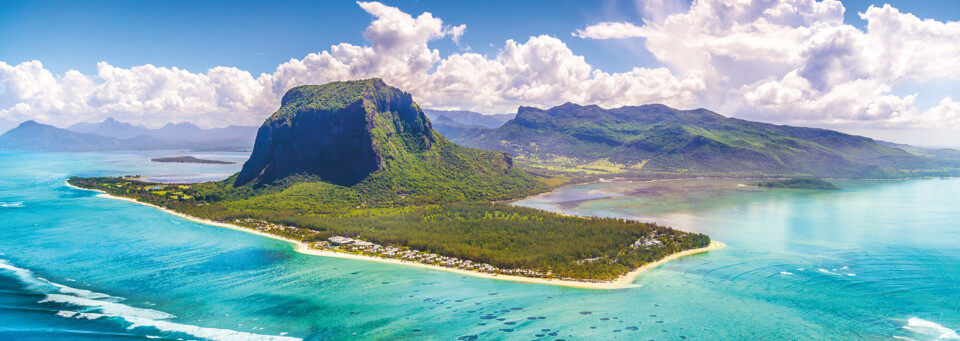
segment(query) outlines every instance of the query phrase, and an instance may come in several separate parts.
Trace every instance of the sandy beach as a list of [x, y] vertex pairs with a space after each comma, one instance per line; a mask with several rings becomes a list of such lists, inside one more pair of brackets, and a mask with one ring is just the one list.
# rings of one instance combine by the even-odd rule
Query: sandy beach
[[396, 259], [360, 255], [310, 248], [307, 243], [266, 233], [237, 225], [213, 221], [184, 214], [151, 204], [124, 197], [113, 196], [101, 191], [81, 188], [66, 183], [70, 188], [99, 192], [98, 197], [120, 200], [155, 208], [167, 213], [192, 221], [208, 225], [236, 230], [295, 244], [297, 252], [310, 255], [377, 262], [402, 265], [455, 273], [470, 276], [490, 279], [524, 283], [543, 284], [589, 289], [616, 289], [630, 287], [630, 283], [638, 276], [644, 272], [676, 259], [687, 256], [719, 249], [725, 246], [723, 242], [712, 241], [707, 247], [683, 251], [645, 265], [630, 272], [613, 281], [597, 282], [590, 282], [570, 280], [536, 278], [519, 276], [492, 274], [407, 261]]

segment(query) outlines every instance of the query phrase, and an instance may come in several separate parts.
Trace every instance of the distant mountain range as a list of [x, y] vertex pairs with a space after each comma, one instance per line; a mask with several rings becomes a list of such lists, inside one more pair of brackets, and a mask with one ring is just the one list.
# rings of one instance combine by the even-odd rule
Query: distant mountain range
[[479, 135], [500, 127], [508, 121], [514, 118], [516, 114], [500, 114], [486, 115], [469, 111], [454, 111], [423, 109], [424, 114], [430, 119], [434, 129], [441, 134], [452, 141], [458, 143], [463, 143]]
[[499, 127], [516, 116], [516, 114], [482, 114], [470, 111], [453, 111], [443, 110], [423, 109], [424, 114], [436, 125], [436, 121], [442, 117], [447, 117], [443, 120], [461, 125], [480, 127], [494, 129]]
[[913, 171], [960, 167], [960, 158], [950, 157], [954, 151], [908, 150], [878, 143], [870, 138], [821, 129], [769, 124], [726, 117], [705, 109], [679, 110], [658, 104], [607, 109], [594, 105], [585, 106], [567, 103], [547, 110], [530, 107], [520, 107], [515, 118], [497, 129], [482, 133], [463, 142], [468, 146], [512, 152], [520, 164], [547, 169], [597, 171], [686, 173], [742, 175], [808, 175], [822, 177], [888, 177], [906, 170]]
[[170, 123], [160, 128], [153, 129], [118, 121], [111, 117], [99, 123], [78, 123], [64, 129], [31, 121], [24, 122], [0, 136], [0, 149], [36, 150], [49, 151], [109, 151], [132, 150], [182, 149], [201, 150], [248, 150], [252, 147], [257, 128], [250, 126], [230, 126], [225, 128], [203, 129], [187, 122], [175, 124]]
[[906, 144], [901, 144], [877, 140], [876, 142], [880, 145], [903, 150], [913, 155], [917, 156], [947, 160], [960, 161], [960, 150], [944, 148], [926, 148], [918, 147]]

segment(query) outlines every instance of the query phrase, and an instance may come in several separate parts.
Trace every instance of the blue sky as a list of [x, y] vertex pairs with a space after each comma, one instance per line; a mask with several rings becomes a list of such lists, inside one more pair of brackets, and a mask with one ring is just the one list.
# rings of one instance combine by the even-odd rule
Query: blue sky
[[[345, 42], [359, 45], [364, 43], [362, 34], [371, 16], [351, 1], [287, 1], [278, 3], [257, 1], [67, 1], [63, 2], [5, 2], [0, 18], [0, 56], [10, 64], [39, 58], [49, 70], [59, 74], [73, 68], [87, 74], [94, 71], [96, 62], [107, 61], [116, 66], [127, 67], [149, 63], [159, 66], [175, 66], [196, 72], [217, 66], [234, 66], [254, 73], [271, 72], [281, 63]], [[631, 2], [613, 2], [603, 7], [591, 2], [574, 1], [383, 1], [412, 14], [430, 12], [447, 22], [467, 25], [469, 29], [463, 40], [475, 52], [494, 55], [506, 39], [520, 39], [543, 34], [559, 37], [597, 66], [614, 71], [629, 69], [638, 62], [634, 57], [624, 58], [625, 50], [615, 43], [574, 39], [569, 35], [573, 30], [609, 18], [612, 14], [634, 12], [624, 18], [639, 18]], [[445, 54], [460, 50], [452, 41], [443, 41], [431, 46]], [[648, 55], [642, 64], [656, 63]]]
[[[114, 65], [127, 67], [149, 63], [160, 66], [175, 66], [193, 71], [200, 71], [217, 66], [234, 66], [254, 73], [271, 72], [281, 63], [342, 42], [362, 44], [362, 34], [370, 16], [351, 1], [284, 1], [276, 3], [257, 1], [0, 1], [0, 58], [10, 64], [36, 59], [41, 60], [49, 70], [58, 74], [73, 69], [86, 73], [94, 71], [96, 62], [107, 61]], [[430, 12], [448, 22], [467, 24], [470, 29], [463, 40], [474, 52], [495, 54], [503, 41], [544, 34], [560, 37], [576, 52], [585, 56], [588, 62], [604, 70], [623, 71], [636, 66], [660, 65], [649, 53], [638, 55], [621, 43], [575, 39], [568, 36], [571, 31], [599, 21], [626, 20], [642, 20], [642, 11], [630, 1], [499, 1], [383, 1], [411, 13]], [[922, 17], [953, 21], [960, 20], [960, 3], [956, 0], [882, 1], [842, 1], [847, 9], [843, 20], [861, 28], [866, 24], [856, 14], [873, 4], [887, 3]], [[460, 50], [451, 41], [433, 46], [445, 53]]]
[[[91, 74], [100, 60], [122, 67], [147, 64], [182, 68], [196, 72], [217, 66], [234, 66], [256, 74], [273, 71], [279, 64], [342, 42], [363, 44], [361, 34], [369, 22], [369, 15], [351, 1], [79, 1], [0, 1], [0, 59], [11, 65], [30, 60], [41, 60], [49, 71], [59, 74], [71, 69]], [[543, 34], [558, 37], [577, 53], [585, 56], [588, 63], [604, 70], [619, 72], [638, 66], [650, 67], [660, 65], [649, 53], [638, 53], [621, 42], [574, 39], [569, 32], [600, 21], [640, 21], [643, 13], [630, 1], [496, 1], [382, 1], [410, 13], [430, 12], [448, 22], [468, 25], [468, 32], [462, 40], [475, 52], [494, 55], [506, 39], [520, 39]], [[906, 12], [943, 21], [960, 21], [960, 0], [893, 1], [842, 1], [847, 10], [843, 20], [861, 28], [866, 23], [856, 15], [870, 6], [888, 3]], [[459, 50], [453, 42], [446, 41], [433, 45], [444, 54]]]
[[[359, 47], [377, 45], [363, 36], [378, 16], [352, 1], [292, 1], [270, 2], [219, 1], [0, 1], [0, 61], [13, 68], [35, 60], [58, 82], [62, 83], [68, 70], [76, 70], [97, 85], [112, 82], [101, 77], [99, 61], [123, 71], [149, 64], [167, 72], [173, 68], [189, 71], [189, 75], [206, 75], [211, 68], [226, 67], [249, 73], [254, 80], [262, 73], [272, 75], [281, 64], [331, 50], [331, 46], [343, 43]], [[440, 59], [431, 61], [423, 73], [432, 73], [448, 56], [477, 53], [492, 61], [500, 58], [508, 40], [513, 40], [522, 48], [547, 47], [528, 56], [547, 51], [572, 52], [556, 60], [562, 72], [577, 73], [594, 80], [593, 71], [612, 75], [609, 79], [666, 77], [651, 84], [680, 89], [671, 94], [654, 94], [635, 87], [652, 85], [641, 82], [614, 88], [637, 101], [658, 101], [681, 107], [704, 106], [727, 115], [774, 122], [829, 127], [851, 131], [876, 131], [891, 137], [891, 129], [907, 129], [889, 122], [900, 122], [907, 106], [918, 115], [940, 104], [948, 97], [959, 99], [957, 77], [878, 76], [869, 79], [891, 89], [876, 95], [876, 102], [886, 101], [882, 96], [897, 96], [903, 102], [885, 122], [873, 121], [858, 125], [879, 110], [865, 104], [850, 110], [863, 112], [851, 118], [821, 117], [788, 113], [772, 104], [746, 105], [730, 99], [738, 89], [752, 86], [760, 89], [761, 79], [773, 80], [779, 88], [788, 82], [788, 68], [748, 77], [751, 83], [726, 84], [724, 74], [698, 76], [693, 61], [686, 63], [662, 56], [680, 52], [653, 47], [648, 31], [620, 38], [573, 36], [576, 31], [603, 23], [625, 23], [642, 27], [645, 20], [689, 11], [691, 2], [680, 0], [655, 0], [673, 5], [659, 7], [659, 13], [650, 13], [649, 1], [382, 1], [413, 19], [428, 11], [446, 27], [467, 25], [458, 45], [447, 32], [424, 40], [426, 51], [438, 49]], [[7, 89], [20, 87], [9, 76], [6, 84], [0, 81], [0, 120], [16, 121], [30, 117], [64, 126], [72, 120], [92, 120], [111, 115], [150, 125], [145, 112], [153, 110], [166, 120], [191, 120], [207, 126], [224, 120], [216, 114], [248, 109], [251, 113], [235, 119], [240, 123], [253, 124], [269, 114], [270, 100], [228, 108], [219, 105], [189, 107], [197, 116], [177, 112], [169, 99], [156, 99], [157, 105], [134, 108], [127, 104], [99, 105], [117, 96], [91, 93], [80, 105], [62, 104], [46, 110], [50, 98], [26, 97], [28, 92], [14, 93]], [[574, 95], [558, 91], [513, 95], [519, 91], [538, 87], [533, 80], [530, 86], [501, 91], [491, 100], [456, 101], [446, 88], [432, 92], [409, 89], [433, 107], [477, 110], [489, 113], [514, 111], [517, 105], [551, 106], [563, 101], [590, 101], [606, 105], [643, 104], [611, 98], [610, 94]], [[878, 2], [861, 0], [844, 2], [843, 23], [865, 32], [867, 22], [857, 14], [887, 2], [901, 13], [945, 23], [960, 20], [960, 0]], [[71, 107], [90, 106], [97, 115], [69, 113]], [[298, 81], [323, 81], [334, 75], [299, 76]], [[416, 85], [424, 82], [395, 78], [394, 83]], [[377, 69], [348, 74], [380, 76]], [[810, 108], [821, 110], [829, 104], [808, 103]], [[14, 110], [16, 104], [30, 104], [30, 110]], [[698, 80], [704, 84], [688, 89], [682, 88]], [[798, 6], [810, 0], [784, 0]], [[716, 94], [715, 87], [724, 87], [727, 93]], [[530, 37], [554, 38], [535, 42]], [[586, 66], [575, 63], [581, 55]], [[650, 70], [670, 70], [668, 75]], [[814, 88], [828, 98], [828, 91]], [[714, 54], [713, 63], [724, 60]], [[636, 67], [644, 72], [629, 73]]]

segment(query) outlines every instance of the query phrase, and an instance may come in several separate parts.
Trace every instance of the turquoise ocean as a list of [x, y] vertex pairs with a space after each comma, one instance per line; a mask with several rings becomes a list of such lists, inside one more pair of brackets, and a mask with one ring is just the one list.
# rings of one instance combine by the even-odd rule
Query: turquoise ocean
[[[162, 164], [148, 162], [151, 157], [174, 155], [174, 151], [126, 153], [41, 153], [1, 151], [0, 156], [0, 340], [75, 340], [192, 339], [233, 340], [501, 340], [717, 340], [893, 339], [960, 340], [960, 179], [917, 179], [905, 181], [837, 181], [841, 191], [766, 190], [741, 185], [745, 180], [611, 181], [563, 188], [516, 204], [572, 214], [633, 218], [702, 233], [727, 244], [726, 248], [673, 261], [639, 276], [630, 287], [616, 290], [593, 290], [483, 279], [421, 268], [296, 254], [291, 244], [242, 232], [190, 222], [146, 206], [98, 197], [93, 192], [68, 188], [63, 181], [70, 176], [143, 174], [157, 181], [201, 181], [221, 179], [238, 170], [241, 165]], [[240, 153], [198, 153], [196, 157], [243, 162], [247, 155]]]

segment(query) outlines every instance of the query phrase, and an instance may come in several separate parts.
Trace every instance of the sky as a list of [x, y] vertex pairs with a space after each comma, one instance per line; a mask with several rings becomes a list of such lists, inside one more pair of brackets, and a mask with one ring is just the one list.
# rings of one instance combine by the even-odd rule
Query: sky
[[79, 122], [94, 122], [109, 118], [150, 126], [186, 120], [205, 127], [259, 124], [277, 109], [284, 91], [297, 85], [377, 77], [412, 94], [424, 108], [470, 110], [488, 114], [516, 112], [518, 105], [549, 107], [568, 102], [612, 107], [660, 103], [683, 109], [706, 108], [727, 116], [773, 123], [828, 128], [890, 141], [926, 146], [960, 147], [960, 43], [960, 0], [903, 1], [763, 0], [515, 1], [398, 1], [369, 2], [333, 1], [0, 1], [0, 132], [28, 119], [63, 127]]

